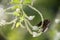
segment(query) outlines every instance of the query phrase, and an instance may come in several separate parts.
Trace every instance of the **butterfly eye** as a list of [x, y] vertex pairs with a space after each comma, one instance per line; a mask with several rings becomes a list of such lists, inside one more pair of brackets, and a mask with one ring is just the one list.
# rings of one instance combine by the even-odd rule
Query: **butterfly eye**
[[[46, 19], [46, 20], [43, 21], [43, 22], [42, 30], [43, 28], [42, 32], [48, 31], [47, 30], [50, 23], [50, 21]], [[37, 23], [37, 26], [40, 26], [42, 23], [41, 21], [38, 25]]]

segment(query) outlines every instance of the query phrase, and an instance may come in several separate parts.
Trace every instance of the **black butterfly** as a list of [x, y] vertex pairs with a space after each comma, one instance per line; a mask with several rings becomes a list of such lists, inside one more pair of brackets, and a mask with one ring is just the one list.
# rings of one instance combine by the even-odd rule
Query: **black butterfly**
[[[47, 19], [43, 21], [43, 23], [42, 30], [43, 28], [42, 32], [45, 32], [48, 27], [50, 23], [50, 20]], [[42, 24], [42, 20], [39, 24], [36, 25], [39, 26]]]

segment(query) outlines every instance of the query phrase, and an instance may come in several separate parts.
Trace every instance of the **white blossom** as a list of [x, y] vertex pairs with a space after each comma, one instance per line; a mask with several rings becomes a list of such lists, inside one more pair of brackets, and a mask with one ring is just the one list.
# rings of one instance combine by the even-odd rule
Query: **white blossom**
[[37, 32], [33, 32], [33, 37], [36, 37], [38, 33]]
[[19, 12], [21, 10], [18, 8], [17, 7], [16, 12]]
[[29, 16], [28, 18], [29, 20], [33, 20], [35, 16]]
[[32, 30], [38, 30], [39, 29], [38, 26], [34, 26], [33, 25]]

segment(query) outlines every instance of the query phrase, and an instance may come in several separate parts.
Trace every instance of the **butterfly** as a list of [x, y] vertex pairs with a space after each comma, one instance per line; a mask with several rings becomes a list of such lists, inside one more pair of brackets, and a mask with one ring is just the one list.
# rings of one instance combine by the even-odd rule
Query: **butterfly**
[[[42, 32], [46, 32], [50, 24], [50, 20], [46, 19], [43, 21]], [[42, 24], [42, 20], [39, 24], [36, 25], [39, 26]]]

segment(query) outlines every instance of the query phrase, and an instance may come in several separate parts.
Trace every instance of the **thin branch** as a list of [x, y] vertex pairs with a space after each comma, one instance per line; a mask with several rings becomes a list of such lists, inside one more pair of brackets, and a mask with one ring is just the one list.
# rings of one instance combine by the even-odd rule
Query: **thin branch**
[[23, 28], [25, 28], [23, 24], [20, 23], [20, 26]]

